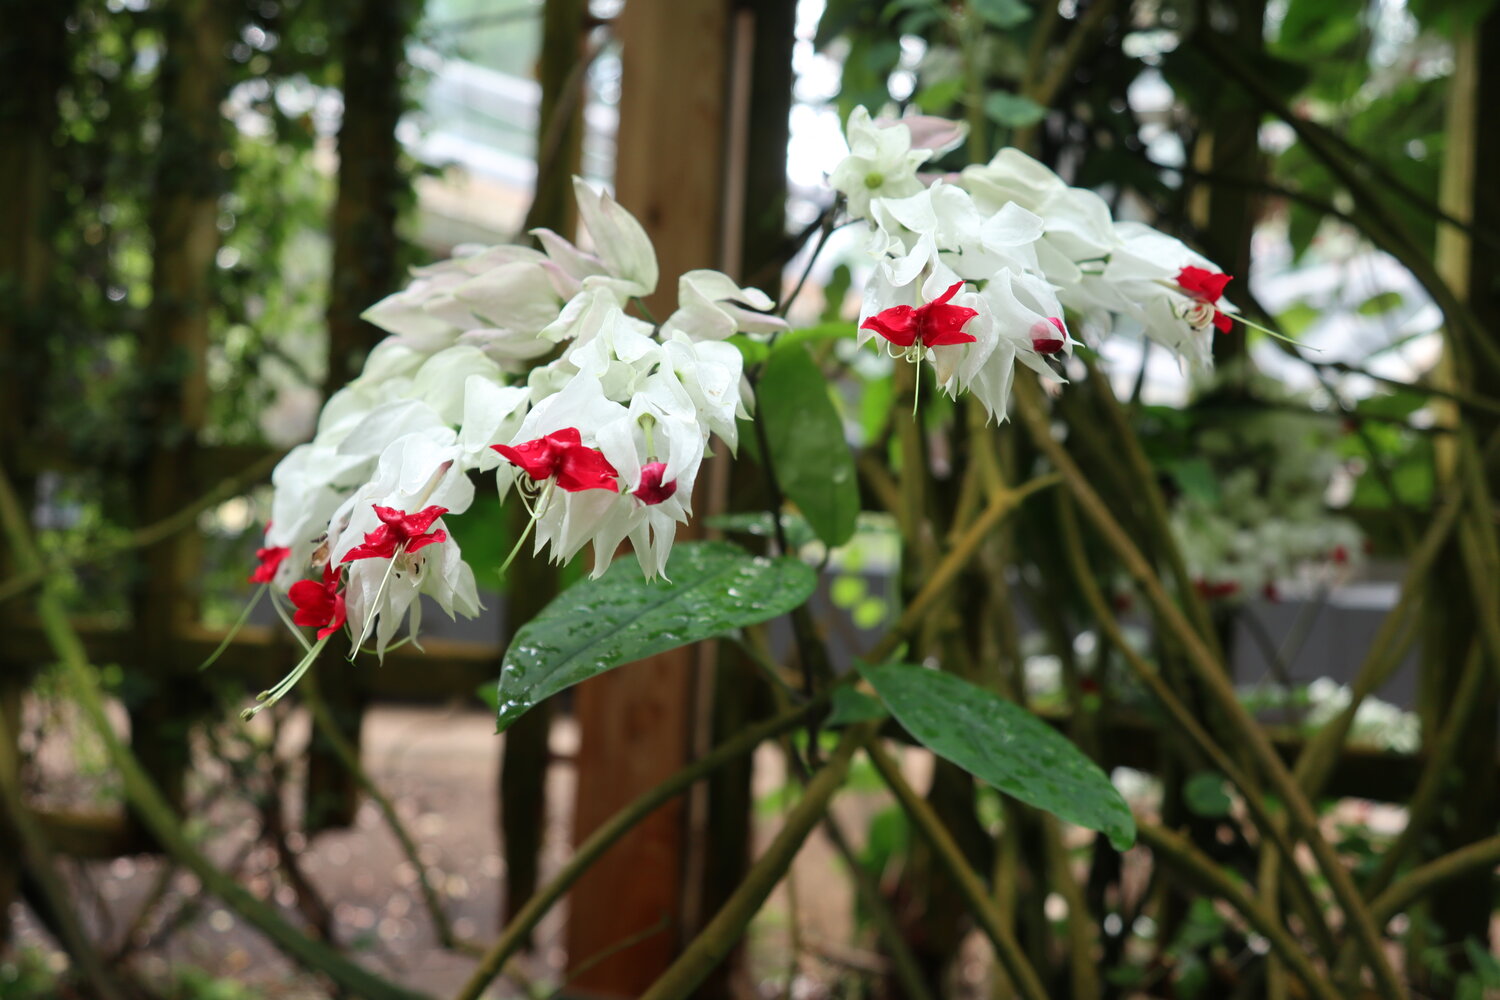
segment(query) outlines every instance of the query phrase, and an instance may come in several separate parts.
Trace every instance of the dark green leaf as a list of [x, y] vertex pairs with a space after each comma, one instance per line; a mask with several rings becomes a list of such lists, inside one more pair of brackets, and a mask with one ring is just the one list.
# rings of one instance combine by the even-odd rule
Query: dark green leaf
[[646, 582], [633, 560], [620, 560], [600, 579], [583, 581], [563, 592], [539, 616], [518, 631], [505, 654], [498, 689], [498, 730], [504, 729], [541, 700], [613, 667], [776, 617], [802, 604], [816, 588], [814, 569], [793, 558], [768, 559], [753, 557], [731, 543], [698, 542], [678, 544], [667, 567], [668, 579]]
[[832, 710], [826, 721], [828, 728], [885, 718], [889, 714], [884, 705], [878, 700], [865, 694], [846, 684], [835, 688], [832, 697]]
[[1001, 30], [1007, 30], [1018, 26], [1031, 18], [1032, 13], [1029, 7], [1020, 0], [971, 0], [972, 6], [987, 23]]
[[1182, 492], [1206, 503], [1213, 503], [1218, 499], [1219, 493], [1217, 478], [1211, 465], [1201, 456], [1171, 461], [1167, 464], [1167, 470]]
[[[738, 533], [760, 538], [774, 538], [775, 530], [769, 513], [762, 511], [710, 516], [704, 521], [708, 526], [730, 533]], [[781, 516], [782, 530], [786, 536], [789, 549], [796, 550], [816, 540], [816, 536], [804, 518], [796, 513], [787, 512]]]
[[796, 345], [774, 351], [757, 386], [758, 418], [763, 424], [771, 463], [784, 495], [795, 504], [819, 538], [830, 547], [841, 545], [853, 535], [860, 502], [852, 453], [844, 437], [843, 425], [829, 393], [829, 384], [803, 345]]
[[1184, 801], [1190, 811], [1202, 817], [1215, 818], [1227, 815], [1231, 806], [1231, 800], [1224, 787], [1225, 783], [1223, 776], [1216, 772], [1200, 772], [1191, 776], [1183, 786]]
[[1075, 824], [1104, 832], [1117, 849], [1124, 850], [1135, 841], [1135, 825], [1130, 810], [1102, 770], [1061, 734], [1023, 708], [952, 675], [912, 665], [861, 666], [862, 673], [876, 689], [897, 720], [924, 746], [1006, 794]]
[[1046, 109], [1027, 97], [997, 90], [987, 95], [984, 100], [984, 110], [987, 117], [998, 124], [1012, 128], [1023, 128], [1040, 122], [1046, 116]]

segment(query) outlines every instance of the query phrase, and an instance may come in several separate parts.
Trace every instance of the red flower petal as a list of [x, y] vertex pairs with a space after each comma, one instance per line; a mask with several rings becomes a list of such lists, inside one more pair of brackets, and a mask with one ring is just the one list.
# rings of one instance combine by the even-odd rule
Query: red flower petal
[[1233, 280], [1232, 276], [1193, 266], [1185, 266], [1179, 272], [1177, 279], [1178, 286], [1189, 294], [1211, 304], [1217, 301], [1221, 298], [1228, 283]]
[[973, 308], [947, 305], [963, 286], [961, 281], [953, 284], [938, 298], [916, 310], [916, 319], [921, 341], [926, 347], [947, 346], [975, 342], [976, 337], [962, 332], [962, 327], [979, 313]]
[[648, 506], [659, 504], [672, 497], [678, 488], [675, 480], [664, 483], [663, 478], [667, 466], [663, 462], [651, 462], [642, 467], [640, 486], [632, 494]]
[[569, 492], [579, 492], [594, 489], [617, 491], [618, 472], [597, 449], [576, 445], [565, 452], [556, 474], [557, 487]]
[[491, 445], [493, 449], [527, 473], [533, 480], [544, 481], [556, 475], [558, 466], [567, 450], [581, 443], [581, 436], [577, 428], [564, 428], [558, 431], [540, 438], [514, 446], [502, 445]]
[[917, 329], [915, 318], [917, 311], [910, 306], [900, 305], [884, 310], [866, 319], [860, 328], [871, 330], [899, 347], [909, 347], [916, 341]]
[[[1033, 348], [1039, 353], [1045, 355], [1055, 354], [1065, 347], [1066, 329], [1061, 319], [1057, 317], [1047, 317], [1045, 321], [1038, 321], [1031, 329]], [[1054, 337], [1052, 328], [1062, 334], [1062, 338]]]
[[272, 581], [279, 566], [290, 555], [290, 549], [286, 547], [265, 547], [257, 549], [256, 556], [259, 564], [249, 577], [249, 582], [258, 583], [268, 583]]
[[292, 620], [298, 625], [322, 627], [317, 638], [325, 638], [343, 625], [346, 617], [344, 597], [338, 590], [339, 583], [338, 571], [331, 566], [325, 566], [322, 581], [300, 580], [293, 584], [289, 590], [289, 597], [297, 608]]
[[429, 533], [430, 526], [448, 511], [444, 507], [433, 505], [412, 514], [393, 508], [372, 505], [376, 515], [383, 523], [372, 532], [366, 533], [364, 543], [353, 548], [342, 558], [341, 563], [366, 558], [393, 558], [399, 550], [414, 551], [434, 542], [441, 542], [448, 537], [442, 529]]
[[1213, 323], [1217, 330], [1221, 333], [1229, 333], [1233, 325], [1231, 316], [1223, 311], [1216, 310]]
[[332, 606], [328, 623], [316, 633], [317, 639], [324, 639], [341, 629], [346, 621], [346, 610], [345, 599], [343, 593], [337, 593], [332, 599]]

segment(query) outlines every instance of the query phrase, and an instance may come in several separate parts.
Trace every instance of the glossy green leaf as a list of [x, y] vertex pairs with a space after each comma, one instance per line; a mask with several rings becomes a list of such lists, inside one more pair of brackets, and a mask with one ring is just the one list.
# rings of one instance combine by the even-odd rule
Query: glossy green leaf
[[1100, 768], [1056, 730], [1021, 707], [950, 674], [913, 665], [889, 664], [861, 667], [862, 674], [875, 688], [896, 719], [924, 746], [1006, 794], [1074, 824], [1105, 833], [1116, 849], [1125, 850], [1135, 841], [1135, 825], [1128, 806]]
[[726, 542], [694, 542], [677, 544], [667, 567], [667, 578], [646, 582], [633, 559], [620, 559], [602, 578], [580, 582], [559, 595], [538, 617], [517, 632], [505, 655], [498, 687], [498, 730], [503, 730], [539, 701], [617, 666], [779, 616], [804, 603], [816, 587], [816, 572], [796, 558], [762, 559]]
[[819, 539], [831, 547], [841, 545], [853, 535], [860, 506], [853, 456], [845, 438], [842, 421], [829, 394], [829, 384], [804, 346], [795, 345], [772, 352], [757, 386], [758, 418], [763, 425], [771, 463], [784, 495], [795, 504]]
[[986, 116], [996, 123], [1007, 127], [1016, 128], [1026, 127], [1040, 122], [1046, 116], [1046, 109], [1028, 97], [1001, 91], [996, 91], [986, 96], [983, 105]]
[[871, 721], [887, 717], [889, 713], [884, 705], [877, 699], [863, 693], [848, 685], [842, 685], [834, 689], [832, 696], [832, 709], [825, 723], [830, 728], [866, 721]]

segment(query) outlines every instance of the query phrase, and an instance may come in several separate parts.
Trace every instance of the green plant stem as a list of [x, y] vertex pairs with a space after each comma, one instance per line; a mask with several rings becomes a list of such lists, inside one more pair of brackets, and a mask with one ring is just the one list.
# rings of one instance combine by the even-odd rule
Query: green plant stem
[[1443, 791], [1473, 708], [1480, 702], [1477, 696], [1486, 677], [1487, 664], [1477, 643], [1468, 656], [1455, 692], [1450, 713], [1437, 737], [1412, 797], [1406, 804], [1407, 822], [1401, 833], [1386, 850], [1363, 888], [1367, 898], [1377, 898], [1390, 885], [1400, 865], [1426, 834], [1443, 803]]
[[1423, 895], [1442, 884], [1475, 872], [1493, 868], [1500, 863], [1500, 835], [1495, 835], [1446, 854], [1411, 871], [1378, 896], [1371, 905], [1372, 914], [1383, 924]]
[[1179, 548], [1171, 532], [1169, 511], [1156, 475], [1124, 408], [1115, 395], [1109, 380], [1093, 359], [1086, 359], [1090, 383], [1094, 388], [1097, 399], [1115, 433], [1115, 443], [1123, 451], [1128, 466], [1134, 476], [1136, 487], [1144, 496], [1158, 535], [1158, 540], [1177, 585], [1179, 598], [1208, 648], [1222, 660], [1223, 652], [1219, 647], [1218, 632], [1214, 625], [1206, 600], [1198, 593]]
[[[1162, 677], [1127, 640], [1115, 614], [1104, 597], [1088, 565], [1076, 516], [1071, 503], [1061, 503], [1059, 520], [1062, 538], [1077, 584], [1106, 638], [1120, 653], [1137, 678], [1147, 687], [1172, 720], [1239, 791], [1255, 825], [1293, 872], [1298, 871], [1295, 847], [1287, 837], [1283, 824], [1270, 813], [1259, 785], [1208, 732]], [[1303, 880], [1292, 879], [1299, 912], [1325, 955], [1333, 956], [1337, 949], [1333, 933], [1322, 913], [1320, 905]]]
[[874, 735], [879, 723], [864, 723], [847, 729], [834, 752], [810, 781], [796, 805], [790, 810], [780, 831], [722, 907], [665, 972], [641, 996], [640, 1000], [682, 1000], [691, 996], [708, 974], [727, 956], [773, 889], [786, 873], [808, 835], [820, 821], [832, 797], [843, 784], [855, 752]]
[[1291, 127], [1305, 146], [1344, 184], [1367, 218], [1366, 232], [1405, 265], [1442, 310], [1447, 320], [1444, 331], [1458, 371], [1469, 371], [1469, 345], [1476, 345], [1490, 368], [1500, 373], [1500, 348], [1486, 335], [1484, 325], [1439, 274], [1427, 250], [1418, 245], [1387, 210], [1385, 200], [1357, 174], [1356, 164], [1364, 165], [1357, 150], [1340, 148], [1325, 131], [1292, 112], [1244, 62], [1210, 32], [1198, 32], [1194, 36], [1215, 66], [1268, 111]]
[[825, 693], [808, 703], [746, 728], [664, 781], [646, 791], [614, 814], [575, 849], [574, 854], [547, 886], [532, 896], [521, 910], [514, 915], [501, 935], [484, 955], [468, 981], [455, 996], [455, 1000], [477, 1000], [550, 909], [597, 859], [622, 836], [662, 805], [717, 768], [751, 751], [761, 742], [798, 726], [813, 712], [827, 704]]
[[1083, 511], [1126, 569], [1143, 589], [1160, 623], [1181, 645], [1188, 663], [1220, 710], [1232, 733], [1270, 781], [1272, 790], [1281, 797], [1330, 886], [1375, 977], [1380, 994], [1388, 1000], [1403, 1000], [1406, 994], [1384, 950], [1380, 934], [1347, 869], [1322, 835], [1315, 810], [1263, 731], [1243, 705], [1221, 664], [1168, 594], [1161, 581], [1064, 449], [1052, 437], [1050, 425], [1040, 405], [1038, 388], [1029, 380], [1017, 379], [1017, 409], [1033, 438], [1061, 473]]
[[1285, 928], [1232, 877], [1185, 838], [1154, 824], [1137, 822], [1139, 840], [1149, 847], [1156, 857], [1228, 903], [1256, 930], [1266, 937], [1274, 951], [1319, 1000], [1344, 1000], [1327, 978], [1321, 975]]
[[877, 661], [893, 652], [904, 638], [914, 634], [936, 602], [956, 580], [958, 576], [976, 554], [980, 544], [991, 531], [1033, 493], [1061, 482], [1061, 476], [1049, 474], [1032, 479], [1018, 487], [997, 493], [931, 572], [926, 574], [922, 588], [907, 606], [893, 628], [868, 656], [871, 661]]
[[1027, 1000], [1047, 1000], [1047, 995], [1034, 968], [1012, 933], [1007, 919], [990, 896], [987, 888], [969, 864], [951, 834], [928, 802], [911, 787], [902, 774], [898, 763], [877, 743], [872, 742], [867, 748], [868, 755], [883, 779], [917, 828], [932, 846], [939, 862], [952, 877], [994, 948], [996, 955], [1019, 995]]
[[[48, 574], [37, 600], [38, 617], [85, 716], [96, 730], [114, 766], [120, 774], [126, 798], [165, 852], [198, 878], [206, 890], [216, 896], [309, 972], [325, 974], [343, 989], [368, 1000], [414, 1000], [424, 995], [386, 981], [288, 924], [271, 906], [255, 897], [195, 848], [184, 832], [181, 822], [133, 754], [114, 731], [96, 673], [89, 663], [83, 644], [70, 624], [60, 596], [57, 576]], [[0, 469], [0, 521], [13, 551], [30, 568], [42, 563], [26, 517], [7, 475]]]
[[858, 894], [868, 910], [878, 938], [887, 949], [895, 975], [904, 996], [912, 1000], [933, 1000], [909, 945], [902, 936], [895, 917], [882, 893], [879, 883], [860, 861], [833, 815], [829, 813], [824, 818], [824, 830], [854, 877]]
[[436, 890], [427, 874], [427, 867], [420, 859], [417, 845], [400, 819], [393, 803], [363, 767], [356, 750], [340, 730], [322, 697], [315, 671], [309, 671], [302, 683], [303, 699], [311, 714], [316, 727], [328, 741], [341, 763], [380, 810], [407, 860], [416, 871], [422, 896], [440, 943], [446, 949], [453, 950], [458, 947], [458, 941]]
[[4, 707], [0, 707], [0, 801], [20, 842], [22, 857], [28, 871], [52, 912], [62, 944], [100, 1000], [124, 1000], [126, 993], [107, 972], [103, 962], [73, 910], [67, 890], [57, 872], [49, 845], [26, 804], [18, 779], [20, 774], [16, 735], [11, 729]]
[[[1032, 79], [1026, 95], [1044, 108], [1051, 107], [1080, 63], [1088, 47], [1101, 33], [1106, 21], [1114, 12], [1116, 0], [1093, 0], [1084, 14], [1077, 21], [1065, 40], [1062, 52], [1047, 63], [1047, 72], [1038, 80]], [[1033, 145], [1038, 125], [1031, 125], [1016, 130], [1012, 143], [1025, 151]]]

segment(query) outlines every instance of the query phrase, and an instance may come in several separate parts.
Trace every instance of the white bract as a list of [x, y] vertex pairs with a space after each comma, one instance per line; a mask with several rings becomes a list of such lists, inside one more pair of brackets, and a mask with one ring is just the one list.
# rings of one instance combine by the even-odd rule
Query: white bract
[[[910, 127], [900, 121], [882, 126], [857, 108], [846, 125], [850, 154], [832, 173], [831, 184], [845, 195], [850, 217], [865, 220], [865, 250], [876, 266], [862, 299], [860, 342], [882, 335], [906, 357], [932, 362], [939, 385], [952, 395], [971, 391], [993, 417], [1004, 420], [1016, 361], [1049, 378], [1061, 378], [1050, 359], [1070, 352], [1073, 324], [1091, 342], [1113, 331], [1117, 318], [1128, 318], [1197, 371], [1211, 366], [1213, 329], [1227, 327], [1231, 308], [1219, 300], [1224, 279], [1212, 264], [1176, 240], [1138, 223], [1114, 221], [1106, 201], [1090, 190], [1068, 186], [1053, 170], [1015, 149], [1004, 149], [987, 164], [969, 166], [955, 179], [936, 179], [925, 188], [915, 169], [932, 154], [912, 147]], [[953, 296], [937, 301], [957, 281], [963, 285]]]
[[738, 419], [749, 418], [740, 349], [724, 341], [738, 333], [758, 337], [786, 328], [768, 295], [712, 270], [692, 270], [679, 280], [678, 306], [659, 327], [632, 314], [633, 302], [656, 291], [659, 270], [653, 246], [639, 222], [608, 195], [575, 180], [580, 216], [592, 244], [586, 251], [547, 230], [536, 232], [542, 251], [521, 247], [461, 248], [452, 259], [414, 270], [412, 284], [369, 308], [364, 317], [392, 335], [372, 350], [361, 374], [327, 401], [313, 440], [293, 450], [273, 472], [273, 511], [257, 577], [293, 598], [298, 622], [331, 634], [345, 622], [356, 641], [370, 637], [381, 656], [403, 628], [415, 639], [424, 594], [449, 615], [475, 616], [481, 610], [474, 575], [442, 515], [462, 515], [474, 502], [473, 474], [495, 472], [502, 501], [525, 503], [533, 514], [535, 549], [564, 562], [592, 543], [594, 574], [602, 573], [627, 538], [648, 578], [664, 573], [678, 525], [690, 517], [693, 489], [712, 434], [735, 449]]

